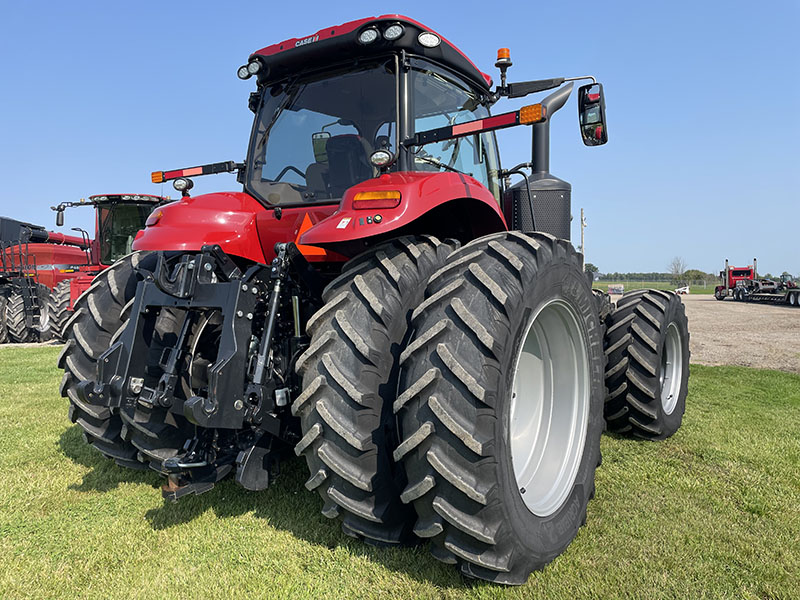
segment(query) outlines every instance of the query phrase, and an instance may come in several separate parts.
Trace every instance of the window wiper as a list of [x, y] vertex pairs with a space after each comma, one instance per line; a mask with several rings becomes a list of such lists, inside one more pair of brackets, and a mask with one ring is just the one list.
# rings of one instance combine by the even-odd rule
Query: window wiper
[[444, 169], [450, 171], [471, 176], [471, 173], [465, 173], [432, 157], [416, 155], [414, 158]]

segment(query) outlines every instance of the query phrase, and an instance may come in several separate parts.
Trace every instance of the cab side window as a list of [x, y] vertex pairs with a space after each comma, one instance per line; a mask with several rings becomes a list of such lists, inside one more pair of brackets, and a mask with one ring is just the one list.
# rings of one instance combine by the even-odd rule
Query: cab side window
[[[412, 63], [412, 85], [415, 120], [414, 125], [415, 131], [423, 131], [488, 117], [490, 112], [482, 102], [480, 96], [458, 77], [423, 60], [415, 59]], [[431, 143], [415, 149], [413, 164], [416, 171], [442, 171], [455, 170], [472, 176], [488, 188], [499, 202], [499, 188], [497, 150], [494, 135], [490, 132]]]

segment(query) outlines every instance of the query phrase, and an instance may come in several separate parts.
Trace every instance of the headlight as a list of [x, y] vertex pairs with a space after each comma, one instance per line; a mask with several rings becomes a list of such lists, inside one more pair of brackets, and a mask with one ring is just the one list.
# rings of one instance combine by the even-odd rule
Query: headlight
[[247, 65], [247, 69], [248, 71], [251, 75], [255, 74], [259, 72], [261, 68], [261, 63], [257, 60], [253, 60]]
[[441, 42], [439, 36], [431, 32], [423, 32], [418, 35], [418, 42], [423, 46], [429, 48], [433, 48], [438, 46]]
[[373, 42], [378, 39], [379, 35], [377, 29], [373, 28], [368, 28], [361, 32], [358, 37], [358, 41], [363, 44], [369, 44]]
[[250, 71], [249, 73], [248, 65], [242, 65], [237, 71], [237, 76], [241, 79], [248, 79], [251, 75]]
[[395, 40], [401, 37], [404, 32], [404, 28], [399, 24], [395, 24], [388, 27], [384, 32], [384, 38], [391, 41]]

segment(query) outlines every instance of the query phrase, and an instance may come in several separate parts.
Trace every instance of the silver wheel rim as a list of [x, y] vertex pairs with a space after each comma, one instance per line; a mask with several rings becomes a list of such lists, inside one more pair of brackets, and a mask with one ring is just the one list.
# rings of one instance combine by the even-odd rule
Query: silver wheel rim
[[661, 400], [663, 411], [667, 414], [671, 414], [676, 406], [682, 377], [682, 348], [678, 328], [675, 323], [671, 322], [668, 327], [663, 349], [661, 355], [661, 367], [659, 376], [661, 392]]
[[562, 300], [552, 300], [540, 308], [531, 320], [516, 360], [512, 390], [509, 431], [511, 455], [517, 486], [527, 509], [537, 516], [546, 517], [556, 512], [566, 501], [574, 485], [585, 445], [590, 403], [590, 375], [587, 343], [574, 310]]
[[39, 321], [37, 329], [40, 332], [44, 333], [49, 329], [50, 325], [50, 319], [49, 308], [45, 302], [39, 308]]

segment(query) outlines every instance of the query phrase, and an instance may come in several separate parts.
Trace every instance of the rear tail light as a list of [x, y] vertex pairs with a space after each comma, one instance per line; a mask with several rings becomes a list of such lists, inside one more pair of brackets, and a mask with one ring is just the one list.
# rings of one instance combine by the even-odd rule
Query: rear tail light
[[357, 210], [376, 209], [390, 209], [398, 206], [401, 199], [401, 193], [398, 191], [373, 191], [369, 192], [360, 192], [355, 195], [353, 201], [353, 208]]

